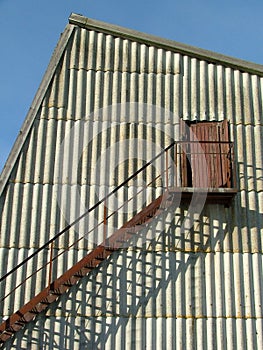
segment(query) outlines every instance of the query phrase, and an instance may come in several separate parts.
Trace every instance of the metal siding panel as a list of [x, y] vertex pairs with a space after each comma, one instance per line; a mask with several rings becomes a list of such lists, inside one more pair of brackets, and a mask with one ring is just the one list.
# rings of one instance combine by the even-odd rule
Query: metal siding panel
[[191, 114], [189, 110], [189, 97], [190, 91], [189, 93], [190, 86], [189, 88], [190, 74], [190, 68], [189, 57], [185, 56], [183, 58], [183, 65], [184, 69], [183, 74], [183, 81], [181, 89], [182, 89], [182, 97], [181, 97], [183, 101], [182, 100], [183, 106], [183, 118], [187, 120], [191, 119]]
[[207, 73], [207, 62], [203, 61], [200, 61], [200, 72], [199, 83], [200, 89], [199, 87], [200, 101], [200, 118], [209, 115], [208, 110], [208, 97], [206, 79]]
[[209, 110], [209, 119], [211, 120], [215, 120], [218, 118], [215, 103], [216, 105], [215, 96], [215, 76], [216, 66], [212, 64], [209, 64], [208, 67], [208, 83], [207, 81], [208, 87], [208, 92]]
[[191, 106], [190, 115], [194, 117], [196, 117], [200, 114], [198, 113], [199, 107], [198, 99], [199, 97], [198, 95], [199, 91], [197, 81], [198, 79], [199, 63], [196, 59], [192, 59], [191, 62]]
[[217, 66], [216, 76], [215, 80], [216, 88], [216, 97], [215, 95], [217, 114], [219, 119], [224, 119], [227, 117], [226, 110], [225, 97], [226, 93], [225, 80], [225, 68], [221, 66]]
[[230, 119], [230, 123], [233, 123], [235, 126], [237, 123], [236, 118], [239, 117], [240, 119], [240, 115], [236, 115], [234, 108], [235, 104], [235, 98], [234, 83], [233, 78], [234, 72], [231, 68], [226, 68], [225, 71], [225, 85], [226, 95], [225, 99], [226, 111], [226, 118]]

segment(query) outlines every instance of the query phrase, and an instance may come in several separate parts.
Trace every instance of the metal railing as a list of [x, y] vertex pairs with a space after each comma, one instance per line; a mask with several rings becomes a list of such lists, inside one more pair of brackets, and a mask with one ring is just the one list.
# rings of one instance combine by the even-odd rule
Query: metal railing
[[[49, 260], [25, 278], [8, 293], [0, 299], [0, 303], [2, 303], [19, 288], [26, 285], [27, 281], [45, 268], [48, 286], [50, 286], [53, 280], [60, 276], [54, 276], [54, 262], [71, 249], [77, 247], [78, 243], [91, 233], [92, 231], [100, 229], [103, 233], [103, 241], [106, 241], [107, 235], [107, 224], [110, 218], [117, 214], [123, 206], [132, 201], [141, 193], [154, 184], [157, 180], [161, 179], [163, 191], [167, 191], [170, 188], [176, 188], [193, 186], [194, 182], [194, 177], [197, 171], [202, 171], [201, 175], [204, 175], [202, 167], [198, 166], [198, 156], [202, 166], [204, 160], [210, 164], [212, 164], [208, 157], [218, 157], [217, 161], [223, 171], [227, 168], [229, 181], [225, 184], [230, 188], [235, 186], [234, 154], [233, 149], [233, 143], [229, 142], [222, 142], [204, 141], [198, 142], [192, 141], [174, 141], [133, 174], [124, 181], [113, 190], [62, 230], [40, 247], [33, 253], [0, 278], [0, 283], [2, 283], [9, 277], [10, 277], [26, 264], [32, 262], [34, 257], [44, 251], [49, 251]], [[134, 181], [141, 174], [149, 168], [156, 161], [162, 159], [163, 170], [153, 179], [132, 196], [125, 199], [119, 207], [110, 213], [107, 210], [107, 203], [111, 197], [126, 186], [130, 181]], [[103, 219], [88, 231], [84, 236], [80, 237], [64, 249], [55, 254], [55, 242], [61, 237], [67, 233], [82, 220], [93, 214], [99, 206], [103, 207]], [[209, 151], [209, 145], [216, 145], [213, 150], [211, 146]], [[192, 184], [189, 177], [192, 176]]]
[[183, 187], [193, 187], [200, 188], [204, 187], [211, 188], [236, 188], [236, 175], [234, 161], [235, 163], [234, 152], [234, 146], [233, 142], [223, 141], [181, 141], [175, 143], [175, 159], [178, 163], [178, 157], [180, 162], [179, 171], [179, 182], [177, 177], [175, 180], [178, 186]]

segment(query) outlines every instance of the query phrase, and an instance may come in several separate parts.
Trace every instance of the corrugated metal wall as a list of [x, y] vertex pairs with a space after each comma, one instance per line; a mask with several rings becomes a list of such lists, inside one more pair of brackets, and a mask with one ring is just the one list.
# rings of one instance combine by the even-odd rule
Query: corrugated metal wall
[[[230, 120], [231, 137], [235, 144], [238, 193], [231, 208], [225, 208], [221, 205], [206, 205], [201, 215], [190, 230], [181, 233], [180, 229], [188, 208], [182, 207], [162, 218], [149, 230], [154, 239], [122, 252], [117, 252], [99, 268], [86, 277], [45, 314], [40, 316], [23, 331], [17, 334], [14, 341], [7, 344], [7, 348], [27, 348], [29, 342], [32, 349], [71, 349], [75, 348], [100, 349], [153, 349], [216, 348], [261, 349], [263, 345], [262, 305], [263, 301], [262, 256], [263, 183], [262, 78], [254, 75], [125, 39], [76, 27], [54, 76], [1, 199], [1, 214], [0, 276], [9, 270], [62, 229], [81, 212], [76, 194], [80, 194], [85, 207], [93, 205], [106, 188], [112, 189], [119, 184], [146, 159], [150, 160], [156, 151], [155, 146], [166, 147], [178, 131], [178, 119], [212, 121]], [[40, 272], [15, 294], [7, 299], [1, 309], [1, 315], [8, 316], [48, 283], [46, 272]], [[33, 263], [10, 278], [1, 287], [1, 295], [5, 295], [33, 270], [49, 260], [49, 253], [46, 249]], [[59, 273], [82, 257], [90, 247], [90, 242], [83, 240], [79, 246], [60, 259], [54, 269]], [[154, 105], [172, 112], [130, 113], [127, 109], [130, 103]], [[58, 252], [78, 237], [80, 228], [71, 231], [55, 245]], [[129, 139], [144, 140], [153, 147], [142, 150], [139, 143], [123, 149], [117, 142]], [[114, 145], [119, 147], [102, 167], [94, 166], [103, 152]], [[162, 190], [162, 182], [155, 184], [147, 195], [148, 202]], [[61, 201], [70, 207], [69, 213], [61, 213], [57, 199], [58, 193], [66, 198]], [[63, 173], [60, 177], [61, 164], [55, 160], [63, 155]], [[122, 112], [106, 107], [121, 104]], [[115, 223], [118, 227], [125, 218], [120, 215]], [[91, 243], [96, 240], [100, 230], [95, 230]], [[96, 212], [97, 219], [103, 217], [103, 212]], [[126, 163], [119, 163], [119, 159], [131, 159]], [[151, 179], [155, 170], [146, 175]], [[118, 163], [116, 170], [109, 168]], [[135, 191], [130, 184], [129, 192]]]

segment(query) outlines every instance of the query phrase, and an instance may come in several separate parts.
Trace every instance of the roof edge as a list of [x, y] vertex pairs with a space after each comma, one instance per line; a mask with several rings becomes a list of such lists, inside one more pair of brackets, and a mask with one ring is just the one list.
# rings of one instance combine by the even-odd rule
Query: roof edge
[[251, 62], [228, 56], [211, 51], [184, 44], [171, 40], [137, 31], [97, 20], [91, 19], [79, 14], [72, 13], [69, 18], [69, 23], [80, 27], [97, 31], [116, 36], [155, 46], [167, 50], [174, 51], [199, 59], [211, 62], [211, 63], [220, 64], [225, 66], [261, 76], [263, 76], [263, 65], [258, 64]]
[[60, 38], [57, 45], [54, 50], [49, 64], [34, 98], [29, 110], [11, 151], [0, 176], [0, 196], [1, 196], [14, 166], [18, 156], [22, 148], [38, 112], [52, 78], [54, 74], [56, 68], [63, 54], [69, 39], [74, 29], [74, 27], [68, 24], [65, 29]]

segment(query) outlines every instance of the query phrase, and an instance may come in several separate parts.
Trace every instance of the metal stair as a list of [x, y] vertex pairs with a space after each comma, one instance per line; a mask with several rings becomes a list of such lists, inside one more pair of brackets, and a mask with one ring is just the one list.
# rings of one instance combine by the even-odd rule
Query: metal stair
[[23, 306], [0, 325], [0, 343], [3, 343], [32, 320], [41, 312], [45, 310], [48, 306], [59, 298], [63, 294], [68, 291], [70, 287], [74, 285], [89, 272], [100, 264], [115, 251], [120, 249], [135, 235], [139, 234], [142, 229], [148, 224], [165, 209], [165, 203], [169, 205], [172, 203], [171, 200], [167, 200], [169, 196], [168, 192], [166, 192], [156, 199], [138, 213], [130, 220], [127, 222], [111, 236], [98, 246], [72, 267], [51, 283], [37, 295], [31, 299], [28, 303]]
[[[29, 256], [2, 277], [0, 279], [0, 283], [5, 280], [39, 253], [45, 249], [50, 249], [51, 253], [50, 262], [39, 269], [49, 268], [49, 279], [46, 287], [0, 325], [0, 343], [3, 343], [26, 324], [35, 318], [37, 314], [43, 311], [83, 277], [106, 259], [115, 251], [124, 248], [131, 239], [142, 231], [150, 222], [176, 203], [176, 198], [181, 198], [189, 201], [195, 191], [206, 197], [207, 203], [209, 199], [214, 203], [228, 203], [236, 193], [236, 188], [213, 188], [209, 189], [183, 188], [180, 182], [180, 175], [182, 179], [182, 168], [179, 176], [176, 166], [182, 157], [186, 157], [186, 146], [192, 142], [196, 145], [197, 141], [174, 141], [151, 160], [129, 177], [112, 191], [69, 225]], [[104, 230], [102, 242], [98, 245], [88, 254], [60, 276], [51, 281], [52, 271], [52, 261], [56, 258], [52, 257], [53, 245], [55, 241], [86, 216], [90, 214], [94, 215], [94, 210], [101, 205], [104, 207], [104, 220], [95, 227], [97, 227], [102, 224], [106, 227], [107, 220], [111, 215], [107, 216], [106, 209], [106, 203], [110, 196], [115, 194], [126, 186], [140, 174], [148, 169], [157, 160], [162, 164], [161, 173], [147, 184], [137, 193], [133, 197], [126, 200], [123, 205], [127, 204], [131, 200], [136, 198], [141, 192], [149, 187], [155, 187], [155, 182], [158, 178], [162, 184], [161, 188], [164, 193], [147, 205], [130, 220], [108, 237]], [[26, 280], [32, 278], [32, 274], [24, 281], [1, 300], [0, 302], [4, 300], [17, 290]], [[231, 157], [231, 174], [234, 174], [233, 155]], [[62, 254], [78, 242], [78, 240], [64, 250]], [[231, 185], [235, 187], [235, 177], [233, 177]], [[227, 143], [232, 150], [232, 143]], [[204, 143], [212, 143], [209, 141], [201, 141]], [[119, 208], [113, 213], [118, 213]], [[94, 232], [94, 228], [90, 231]]]

